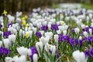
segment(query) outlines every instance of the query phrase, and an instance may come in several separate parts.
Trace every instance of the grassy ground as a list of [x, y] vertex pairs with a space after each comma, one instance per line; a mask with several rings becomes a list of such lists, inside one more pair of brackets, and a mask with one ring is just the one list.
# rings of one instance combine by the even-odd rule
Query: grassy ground
[[93, 9], [93, 4], [82, 4], [82, 8], [83, 7], [87, 9]]

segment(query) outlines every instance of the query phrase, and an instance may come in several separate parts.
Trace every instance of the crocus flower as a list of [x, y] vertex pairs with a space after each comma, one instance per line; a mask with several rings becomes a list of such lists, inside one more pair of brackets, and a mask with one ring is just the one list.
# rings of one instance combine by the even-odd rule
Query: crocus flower
[[38, 62], [38, 55], [37, 54], [33, 54], [33, 62]]
[[36, 45], [37, 50], [39, 54], [39, 56], [40, 56], [43, 50], [43, 43], [41, 42], [37, 42]]
[[57, 29], [58, 31], [58, 25], [56, 24], [52, 24], [51, 27], [51, 29], [56, 31]]
[[16, 40], [16, 35], [12, 34], [10, 35], [9, 35], [8, 39], [14, 43]]
[[39, 37], [43, 36], [42, 35], [40, 32], [36, 32], [36, 36]]
[[9, 31], [5, 32], [3, 32], [3, 36], [7, 38], [8, 38], [9, 35], [11, 35], [11, 32]]
[[13, 58], [9, 57], [5, 57], [5, 62], [13, 62]]
[[88, 59], [85, 55], [84, 52], [80, 52], [79, 50], [75, 51], [74, 51], [72, 55], [76, 62], [87, 62], [87, 58]]
[[28, 53], [28, 49], [22, 46], [23, 47], [18, 47], [17, 50], [20, 55], [25, 55], [25, 57]]
[[7, 48], [9, 48], [10, 44], [11, 46], [11, 41], [8, 39], [3, 39], [4, 46]]
[[10, 54], [11, 52], [12, 51], [4, 47], [0, 47], [0, 57], [1, 55], [5, 55], [5, 56]]
[[34, 46], [30, 48], [32, 52], [32, 54], [30, 56], [32, 62], [35, 61], [33, 59], [33, 55], [38, 53], [37, 52], [36, 46], [35, 48]]
[[52, 53], [53, 57], [56, 53], [56, 46], [55, 45], [51, 45], [50, 48], [49, 48]]
[[25, 60], [27, 60], [25, 55], [21, 55], [20, 57], [16, 56], [13, 57], [13, 61], [16, 62], [28, 62]]
[[48, 29], [48, 26], [46, 25], [47, 26], [42, 26], [41, 29], [45, 31], [49, 30]]
[[74, 29], [76, 34], [78, 34], [80, 31], [80, 29], [78, 28], [76, 28]]

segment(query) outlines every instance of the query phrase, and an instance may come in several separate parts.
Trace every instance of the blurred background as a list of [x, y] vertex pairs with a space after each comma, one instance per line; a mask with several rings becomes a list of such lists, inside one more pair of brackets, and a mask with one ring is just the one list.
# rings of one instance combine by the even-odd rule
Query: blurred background
[[93, 9], [92, 6], [93, 8], [93, 0], [0, 0], [0, 16], [4, 10], [8, 11], [8, 13], [12, 13], [13, 14], [17, 11], [27, 12], [31, 12], [33, 8], [35, 8], [42, 7], [40, 8], [53, 7], [54, 8], [58, 6], [58, 4], [67, 3], [73, 3], [71, 4], [75, 3], [79, 3], [83, 5], [85, 7], [91, 9]]

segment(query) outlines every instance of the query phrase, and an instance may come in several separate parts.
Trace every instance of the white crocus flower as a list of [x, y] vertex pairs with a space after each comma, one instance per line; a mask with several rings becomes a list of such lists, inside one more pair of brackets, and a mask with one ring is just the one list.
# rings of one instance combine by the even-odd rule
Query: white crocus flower
[[63, 35], [66, 35], [67, 34], [67, 30], [63, 30]]
[[29, 50], [27, 51], [29, 56], [33, 54], [32, 53], [31, 49], [27, 49]]
[[7, 15], [8, 19], [9, 24], [10, 23], [14, 22], [15, 17], [10, 15]]
[[44, 38], [46, 37], [42, 37], [38, 40], [43, 43], [44, 46], [47, 42], [49, 42], [49, 37]]
[[38, 62], [38, 56], [39, 55], [35, 54], [33, 56], [33, 62]]
[[10, 35], [9, 35], [8, 39], [14, 43], [16, 40], [16, 35], [12, 34]]
[[90, 27], [89, 30], [90, 35], [92, 35], [92, 29]]
[[61, 34], [61, 30], [57, 30], [57, 32], [56, 30], [57, 34]]
[[5, 62], [13, 62], [13, 58], [9, 57], [5, 57]]
[[21, 22], [21, 18], [16, 18], [16, 22], [20, 23]]
[[82, 40], [82, 36], [79, 36], [79, 40]]
[[4, 46], [7, 48], [10, 48], [8, 47], [12, 44], [11, 43], [9, 39], [3, 39]]
[[56, 43], [57, 49], [58, 47], [58, 37], [59, 37], [56, 33], [54, 36], [54, 39]]
[[84, 30], [83, 35], [86, 37], [88, 37], [88, 33], [85, 31]]
[[37, 28], [32, 27], [33, 32], [36, 33], [37, 32]]
[[56, 34], [55, 33], [54, 38], [55, 42], [58, 43], [58, 37], [60, 37]]
[[0, 48], [2, 45], [2, 41], [0, 41]]
[[16, 12], [16, 17], [18, 17], [22, 15], [22, 12]]
[[79, 28], [75, 28], [74, 30], [76, 34], [79, 34], [80, 30]]
[[26, 56], [25, 55], [21, 55], [20, 57], [17, 56], [13, 57], [13, 61], [16, 62], [28, 62], [26, 60]]
[[55, 45], [51, 45], [50, 48], [50, 52], [51, 50], [53, 57], [55, 55], [56, 51], [56, 46]]
[[28, 49], [22, 46], [22, 47], [17, 48], [18, 53], [21, 55], [25, 55], [25, 57], [28, 53]]
[[39, 54], [40, 57], [41, 54], [39, 53], [42, 53], [43, 47], [43, 43], [41, 42], [37, 42], [36, 45], [37, 50]]
[[87, 59], [89, 58], [85, 57], [85, 56], [84, 52], [80, 52], [79, 50], [75, 51], [74, 51], [72, 55], [76, 62], [87, 62]]

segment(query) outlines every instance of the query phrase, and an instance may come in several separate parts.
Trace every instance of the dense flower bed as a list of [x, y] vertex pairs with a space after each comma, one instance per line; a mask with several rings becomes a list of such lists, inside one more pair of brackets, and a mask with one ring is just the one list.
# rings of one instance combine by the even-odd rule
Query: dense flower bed
[[7, 11], [4, 11], [2, 16], [0, 16], [0, 62], [91, 62], [93, 61], [92, 57], [93, 59], [93, 10], [88, 10], [81, 8], [83, 9], [62, 9], [58, 8], [54, 9], [47, 8], [42, 10], [43, 9], [37, 8], [39, 9], [33, 9], [33, 11], [31, 14], [27, 15], [22, 14], [22, 12], [16, 12], [16, 15], [12, 15], [7, 13]]

